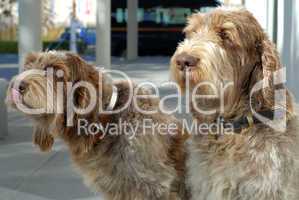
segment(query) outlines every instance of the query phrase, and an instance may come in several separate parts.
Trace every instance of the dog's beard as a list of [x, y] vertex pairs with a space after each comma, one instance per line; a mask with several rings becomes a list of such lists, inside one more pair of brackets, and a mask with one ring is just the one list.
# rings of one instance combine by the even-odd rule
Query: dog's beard
[[[216, 110], [217, 113], [226, 112], [230, 107], [234, 103], [230, 100], [234, 99], [234, 74], [233, 63], [231, 63], [226, 50], [212, 42], [200, 42], [197, 40], [188, 39], [178, 47], [177, 51], [171, 61], [172, 73], [174, 78], [186, 94], [190, 95], [191, 106], [200, 108], [201, 111], [210, 110]], [[176, 63], [176, 56], [177, 56], [183, 53], [196, 58], [200, 61], [197, 66], [193, 66], [191, 70], [180, 71]], [[201, 97], [193, 99], [194, 95], [201, 95]], [[207, 115], [203, 113], [197, 112], [199, 114], [203, 115]], [[196, 110], [192, 111], [196, 113]]]
[[[186, 86], [187, 81], [189, 81], [190, 86], [193, 88], [200, 84], [208, 83], [212, 84], [217, 87], [219, 85], [223, 85], [228, 82], [232, 82], [234, 73], [233, 70], [232, 63], [229, 62], [229, 59], [225, 49], [213, 42], [207, 41], [202, 42], [197, 39], [193, 40], [191, 39], [187, 39], [181, 44], [179, 46], [176, 52], [171, 61], [172, 74], [174, 79], [178, 82], [181, 87], [188, 89]], [[197, 66], [187, 68], [183, 71], [179, 70], [179, 68], [176, 63], [176, 57], [183, 53], [199, 59]]]
[[[25, 91], [21, 92], [16, 89], [18, 84], [16, 82], [12, 81], [7, 93], [6, 101], [7, 105], [8, 105], [22, 112], [28, 109], [32, 110], [37, 109], [45, 111], [41, 114], [46, 114], [49, 110], [53, 111], [57, 104], [56, 99], [56, 92], [53, 87], [53, 83], [47, 81], [46, 77], [35, 77], [26, 80], [22, 80], [28, 84]], [[29, 114], [27, 111], [24, 113], [30, 115], [30, 111]]]

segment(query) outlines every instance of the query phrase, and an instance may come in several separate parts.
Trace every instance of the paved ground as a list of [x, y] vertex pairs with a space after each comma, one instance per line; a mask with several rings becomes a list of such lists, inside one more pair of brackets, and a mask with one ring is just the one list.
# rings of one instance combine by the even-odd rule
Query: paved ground
[[[32, 146], [31, 140], [32, 126], [31, 122], [19, 113], [9, 110], [9, 136], [4, 140], [0, 141], [0, 200], [88, 200], [99, 199], [100, 194], [93, 194], [83, 185], [80, 178], [76, 173], [71, 166], [67, 151], [61, 142], [56, 143], [53, 152], [46, 154], [40, 153], [37, 149]], [[169, 80], [168, 69], [168, 64], [169, 58], [143, 58], [131, 63], [127, 63], [120, 60], [114, 59], [114, 69], [119, 69], [125, 72], [136, 81], [150, 81], [159, 84], [165, 81]], [[162, 95], [171, 94], [172, 89], [165, 87], [161, 89]], [[10, 67], [16, 74], [17, 69], [11, 65]], [[7, 66], [7, 64], [1, 64], [0, 67]], [[175, 102], [171, 102], [171, 106], [175, 106]], [[3, 75], [0, 68], [0, 76]], [[184, 117], [185, 115], [179, 116]]]

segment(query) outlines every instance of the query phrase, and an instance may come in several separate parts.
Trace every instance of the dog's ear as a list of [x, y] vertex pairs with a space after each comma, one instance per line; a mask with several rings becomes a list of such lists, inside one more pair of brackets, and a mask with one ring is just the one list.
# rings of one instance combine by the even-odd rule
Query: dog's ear
[[[275, 109], [276, 105], [288, 111], [286, 113], [291, 113], [293, 109], [292, 104], [292, 100], [291, 96], [286, 87], [283, 78], [284, 76], [278, 52], [275, 46], [265, 34], [262, 41], [257, 43], [256, 48], [260, 55], [260, 64], [257, 64], [251, 76], [252, 80], [251, 81], [251, 88], [253, 88], [258, 82], [262, 82], [263, 87], [254, 95], [256, 102], [260, 103], [259, 107], [270, 109]], [[276, 90], [284, 90], [286, 93], [286, 102], [274, 102], [278, 100], [275, 96]]]
[[[77, 55], [72, 53], [67, 53], [66, 56], [67, 57], [66, 61], [67, 65], [68, 65], [70, 78], [74, 85], [78, 82], [82, 81], [86, 81], [90, 82], [89, 77], [90, 75], [88, 63], [87, 63]], [[74, 102], [73, 102], [77, 107], [83, 109], [84, 107], [85, 109], [88, 104], [90, 99], [89, 94], [87, 89], [83, 87], [78, 87], [74, 93]]]
[[87, 107], [89, 103], [90, 99], [90, 95], [87, 89], [82, 87], [79, 88], [78, 87], [74, 93], [74, 102], [75, 100], [74, 104], [79, 108], [83, 109]]
[[92, 75], [93, 77], [94, 78], [88, 77], [91, 79], [87, 80], [94, 86], [96, 90], [96, 94], [92, 93], [89, 92], [87, 88], [81, 87], [77, 88], [75, 92], [74, 93], [74, 100], [75, 100], [74, 104], [80, 108], [85, 108], [89, 105], [91, 98], [95, 95], [97, 96], [95, 96], [101, 103], [102, 104], [97, 105], [104, 109], [104, 107], [105, 107], [109, 104], [113, 90], [113, 81], [109, 75], [101, 72], [97, 72]]
[[77, 55], [72, 53], [66, 53], [66, 58], [67, 56], [66, 62], [68, 66], [70, 71], [71, 81], [83, 81], [88, 80], [88, 77], [90, 73], [90, 70], [91, 66], [85, 61]]
[[48, 132], [48, 128], [40, 125], [36, 125], [34, 128], [33, 141], [33, 143], [39, 147], [42, 152], [47, 152], [51, 151], [52, 147], [54, 143], [54, 137]]

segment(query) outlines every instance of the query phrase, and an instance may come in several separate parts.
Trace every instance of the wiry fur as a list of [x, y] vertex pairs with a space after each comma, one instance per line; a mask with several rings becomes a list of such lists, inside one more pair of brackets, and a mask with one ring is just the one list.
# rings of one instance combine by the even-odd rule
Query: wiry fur
[[[183, 131], [181, 125], [174, 117], [160, 113], [148, 115], [138, 112], [131, 101], [129, 107], [119, 113], [104, 115], [99, 112], [98, 106], [89, 114], [83, 116], [76, 113], [73, 119], [74, 127], [66, 127], [66, 91], [64, 91], [64, 99], [58, 107], [64, 106], [64, 114], [44, 114], [36, 116], [32, 116], [35, 122], [34, 143], [40, 146], [41, 150], [49, 150], [53, 144], [55, 138], [60, 138], [67, 144], [74, 164], [83, 177], [86, 184], [96, 192], [102, 192], [108, 200], [164, 200], [187, 199], [185, 187], [185, 158], [184, 143], [187, 138], [188, 134]], [[55, 72], [59, 69], [64, 71], [64, 77], [54, 81], [54, 100], [56, 96], [56, 81], [66, 81], [74, 83], [78, 81], [87, 81], [92, 84], [103, 98], [99, 98], [98, 104], [102, 103], [106, 107], [110, 100], [112, 92], [112, 83], [118, 88], [118, 98], [115, 109], [122, 107], [128, 101], [129, 87], [129, 82], [111, 83], [110, 79], [77, 56], [70, 53], [47, 52], [27, 55], [25, 70], [53, 68]], [[116, 135], [108, 135], [102, 139], [98, 135], [94, 136], [77, 133], [77, 122], [79, 118], [87, 119], [89, 123], [96, 122], [103, 124], [116, 123], [120, 119], [133, 125], [139, 124], [136, 138], [128, 139], [134, 133], [123, 130]], [[25, 80], [27, 84], [27, 91], [23, 96], [23, 103], [33, 108], [46, 108], [46, 77], [40, 76], [35, 77], [28, 76]], [[163, 133], [156, 130], [155, 135], [150, 128], [143, 134], [143, 119], [150, 119], [157, 123], [169, 124], [174, 123], [179, 127], [175, 135], [171, 135], [167, 132]], [[78, 88], [75, 93], [75, 105], [83, 109], [87, 104], [90, 98], [85, 88]], [[159, 99], [138, 99], [138, 106], [145, 110], [153, 110], [158, 107]], [[137, 94], [148, 94], [144, 89], [139, 89]], [[11, 88], [7, 94], [10, 96]]]
[[[171, 72], [173, 77], [180, 85], [183, 91], [194, 88], [198, 84], [204, 81], [208, 81], [214, 84], [218, 88], [227, 81], [233, 82], [233, 86], [226, 89], [224, 93], [224, 109], [222, 113], [219, 108], [220, 104], [217, 99], [199, 99], [193, 103], [198, 105], [202, 108], [216, 109], [217, 113], [209, 115], [203, 114], [196, 111], [191, 103], [193, 118], [201, 123], [211, 123], [221, 114], [225, 121], [232, 121], [251, 114], [249, 99], [250, 91], [257, 82], [263, 80], [265, 85], [268, 81], [269, 85], [253, 95], [252, 108], [257, 111], [268, 110], [275, 110], [274, 103], [274, 93], [275, 88], [286, 89], [284, 85], [273, 86], [273, 72], [281, 68], [278, 54], [274, 46], [270, 41], [253, 15], [245, 10], [228, 10], [219, 8], [207, 14], [198, 13], [191, 16], [185, 29], [186, 39], [178, 47], [171, 61]], [[189, 145], [190, 154], [188, 161], [188, 182], [191, 186], [192, 200], [299, 200], [298, 169], [298, 122], [293, 109], [293, 103], [289, 92], [287, 91], [286, 105], [280, 105], [280, 108], [285, 109], [287, 114], [287, 130], [283, 132], [277, 131], [264, 124], [256, 124], [248, 129], [243, 129], [241, 133], [216, 137], [208, 135], [193, 135]], [[189, 68], [189, 74], [181, 70], [177, 60], [183, 54], [197, 58], [198, 64]], [[197, 94], [215, 95], [211, 88], [202, 86], [197, 90]], [[187, 75], [189, 79], [191, 88], [186, 88], [185, 81]]]

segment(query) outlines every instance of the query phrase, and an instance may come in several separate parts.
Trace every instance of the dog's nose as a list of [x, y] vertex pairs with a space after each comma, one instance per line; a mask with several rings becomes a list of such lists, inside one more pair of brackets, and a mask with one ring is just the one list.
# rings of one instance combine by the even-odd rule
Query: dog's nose
[[197, 58], [192, 56], [185, 53], [178, 55], [176, 59], [176, 63], [180, 70], [182, 70], [182, 71], [189, 67], [196, 67], [197, 63], [198, 65], [199, 59]]

